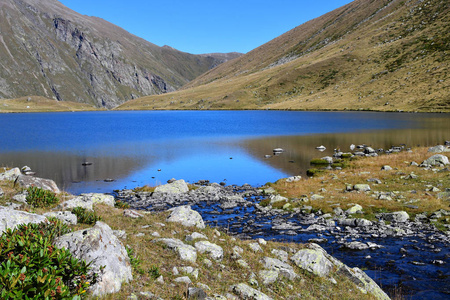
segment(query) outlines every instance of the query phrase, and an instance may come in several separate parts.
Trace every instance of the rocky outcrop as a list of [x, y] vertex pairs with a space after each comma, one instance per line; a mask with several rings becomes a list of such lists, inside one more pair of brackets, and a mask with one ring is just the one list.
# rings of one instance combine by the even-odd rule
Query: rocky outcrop
[[76, 225], [77, 223], [77, 216], [71, 212], [69, 211], [58, 211], [54, 212], [49, 212], [44, 214], [45, 217], [50, 217], [58, 219], [67, 224]]
[[185, 193], [189, 191], [189, 189], [185, 181], [183, 180], [177, 180], [170, 183], [163, 185], [161, 185], [155, 188], [155, 193], [159, 193], [178, 194]]
[[78, 231], [59, 237], [54, 243], [56, 247], [63, 248], [67, 248], [74, 256], [87, 262], [91, 262], [92, 271], [99, 275], [97, 283], [90, 288], [94, 296], [100, 296], [120, 291], [122, 283], [128, 282], [132, 279], [131, 264], [126, 249], [114, 234], [110, 227], [105, 223], [98, 221], [94, 227]]
[[81, 15], [69, 9], [59, 2], [46, 0], [39, 1], [33, 0], [3, 0], [0, 6], [0, 38], [2, 67], [0, 71], [0, 98], [16, 98], [32, 95], [42, 96], [60, 101], [65, 100], [90, 103], [100, 107], [112, 108], [128, 100], [147, 95], [167, 93], [173, 91], [204, 72], [226, 60], [226, 58], [209, 55], [194, 55], [178, 51], [170, 47], [160, 47], [133, 35], [103, 19]]
[[72, 209], [76, 207], [81, 207], [93, 211], [93, 204], [104, 204], [114, 208], [115, 201], [113, 196], [99, 193], [89, 193], [87, 194], [82, 194], [79, 196], [75, 197], [60, 204], [58, 208], [68, 210]]
[[0, 206], [0, 234], [8, 228], [14, 229], [16, 227], [21, 224], [40, 223], [46, 221], [47, 219], [45, 216], [29, 213], [22, 211], [14, 210], [6, 207]]
[[23, 188], [28, 188], [33, 186], [59, 194], [60, 192], [59, 188], [53, 180], [40, 178], [32, 176], [24, 175], [20, 175], [17, 177], [17, 181]]

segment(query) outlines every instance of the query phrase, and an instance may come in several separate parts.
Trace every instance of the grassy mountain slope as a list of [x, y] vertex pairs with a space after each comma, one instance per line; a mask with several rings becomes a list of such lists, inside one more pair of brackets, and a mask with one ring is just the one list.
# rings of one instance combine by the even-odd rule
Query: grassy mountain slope
[[442, 0], [416, 1], [385, 0], [356, 0], [351, 3], [297, 27], [281, 36], [238, 58], [218, 66], [197, 78], [180, 90], [166, 95], [146, 97], [125, 103], [118, 109], [340, 109], [366, 109], [386, 111], [402, 110], [411, 111], [450, 111], [449, 75], [448, 71], [450, 44], [449, 2]]
[[[119, 27], [99, 18], [82, 15], [66, 7], [56, 0], [1, 0], [0, 5], [0, 98], [16, 98], [32, 95], [36, 95], [61, 100], [81, 102], [111, 108], [128, 100], [147, 95], [164, 93], [173, 91], [208, 70], [236, 55], [235, 53], [219, 57], [211, 55], [194, 55], [182, 52], [170, 47], [160, 47], [133, 35]], [[153, 25], [149, 21], [149, 31]]]

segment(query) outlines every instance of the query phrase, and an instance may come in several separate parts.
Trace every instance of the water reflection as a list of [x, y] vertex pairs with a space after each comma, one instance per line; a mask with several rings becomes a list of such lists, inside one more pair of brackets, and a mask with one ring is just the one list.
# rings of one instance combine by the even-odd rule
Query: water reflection
[[[8, 114], [0, 115], [0, 141], [0, 165], [11, 166], [30, 166], [39, 176], [55, 180], [60, 187], [73, 193], [101, 191], [110, 192], [115, 189], [132, 188], [136, 186], [161, 184], [172, 178], [181, 178], [193, 182], [204, 179], [217, 182], [224, 181], [229, 184], [241, 184], [261, 185], [280, 178], [300, 174], [304, 175], [312, 158], [331, 155], [335, 147], [347, 152], [349, 144], [365, 144], [384, 148], [403, 143], [410, 145], [433, 145], [450, 139], [450, 116], [446, 114], [409, 114], [387, 113], [337, 112], [232, 111], [214, 111], [148, 112], [115, 112]], [[273, 149], [280, 147], [286, 150], [282, 155], [265, 159], [263, 155], [272, 154]], [[314, 148], [322, 144], [328, 149], [321, 153]], [[93, 162], [92, 166], [82, 166], [85, 161]], [[115, 179], [105, 183], [104, 179]]]
[[[443, 143], [450, 138], [450, 124], [447, 119], [432, 129], [418, 129], [386, 130], [363, 132], [313, 135], [303, 136], [289, 136], [267, 137], [260, 139], [248, 139], [240, 142], [241, 146], [245, 149], [254, 157], [289, 175], [306, 175], [306, 170], [310, 168], [310, 159], [333, 155], [334, 149], [339, 149], [344, 152], [350, 152], [350, 145], [354, 144], [357, 145], [364, 144], [377, 148], [389, 149], [390, 147], [404, 144], [408, 147], [423, 146], [429, 146]], [[272, 149], [282, 147], [286, 151], [278, 156], [273, 156], [267, 159], [265, 155], [272, 154]], [[317, 150], [316, 147], [324, 144], [326, 150], [322, 152]]]

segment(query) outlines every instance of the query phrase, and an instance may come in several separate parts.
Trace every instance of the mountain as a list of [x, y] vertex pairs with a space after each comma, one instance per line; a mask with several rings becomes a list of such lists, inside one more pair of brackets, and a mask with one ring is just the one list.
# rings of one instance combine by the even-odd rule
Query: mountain
[[[15, 98], [34, 95], [55, 99], [86, 103], [102, 107], [111, 108], [128, 100], [147, 95], [165, 93], [173, 91], [210, 69], [229, 59], [241, 55], [236, 53], [217, 55], [194, 55], [182, 52], [167, 46], [160, 47], [131, 34], [124, 30], [100, 18], [85, 16], [71, 10], [55, 0], [0, 0], [0, 98]], [[149, 22], [149, 30], [158, 30], [157, 25]]]
[[450, 43], [449, 0], [356, 0], [344, 6], [303, 24], [238, 58], [220, 65], [198, 77], [177, 91], [166, 95], [146, 97], [126, 102], [118, 109], [135, 109], [149, 107], [156, 109], [293, 109], [370, 110], [393, 111], [399, 110], [414, 111], [450, 111], [449, 64]]

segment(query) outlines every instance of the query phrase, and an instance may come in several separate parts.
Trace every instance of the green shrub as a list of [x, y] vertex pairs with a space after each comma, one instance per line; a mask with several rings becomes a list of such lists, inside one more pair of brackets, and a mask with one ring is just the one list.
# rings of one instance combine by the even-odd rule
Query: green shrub
[[263, 206], [261, 207], [266, 207], [270, 204], [271, 200], [269, 199], [265, 199], [261, 201], [260, 201], [259, 205]]
[[148, 272], [151, 278], [155, 280], [156, 279], [160, 277], [161, 275], [159, 269], [159, 267], [155, 265], [153, 265], [149, 268]]
[[126, 248], [127, 253], [130, 260], [130, 263], [133, 269], [137, 272], [141, 274], [144, 274], [145, 272], [141, 267], [141, 259], [135, 253], [134, 249], [127, 245]]
[[308, 169], [306, 173], [308, 174], [306, 175], [311, 177], [319, 174], [324, 172], [324, 170], [317, 169], [313, 168], [314, 169]]
[[317, 159], [312, 159], [310, 162], [311, 165], [329, 165], [329, 162], [327, 160], [323, 159], [319, 159], [315, 158]]
[[95, 284], [96, 276], [88, 276], [89, 264], [73, 257], [69, 250], [55, 248], [51, 242], [58, 236], [70, 232], [67, 226], [60, 221], [53, 220], [37, 224], [20, 225], [14, 230], [8, 229], [0, 236], [0, 299], [80, 299], [85, 294], [90, 282]]
[[115, 207], [118, 208], [123, 209], [127, 209], [131, 206], [128, 203], [118, 200], [116, 201], [115, 202]]
[[44, 207], [48, 207], [59, 202], [59, 200], [55, 193], [52, 192], [47, 190], [32, 186], [27, 189], [28, 194], [26, 197], [27, 203], [32, 206], [37, 208]]
[[95, 212], [87, 210], [84, 208], [80, 207], [76, 207], [72, 209], [72, 213], [74, 213], [77, 217], [77, 221], [78, 223], [91, 225], [96, 223], [97, 221], [101, 220], [101, 217], [97, 216]]

